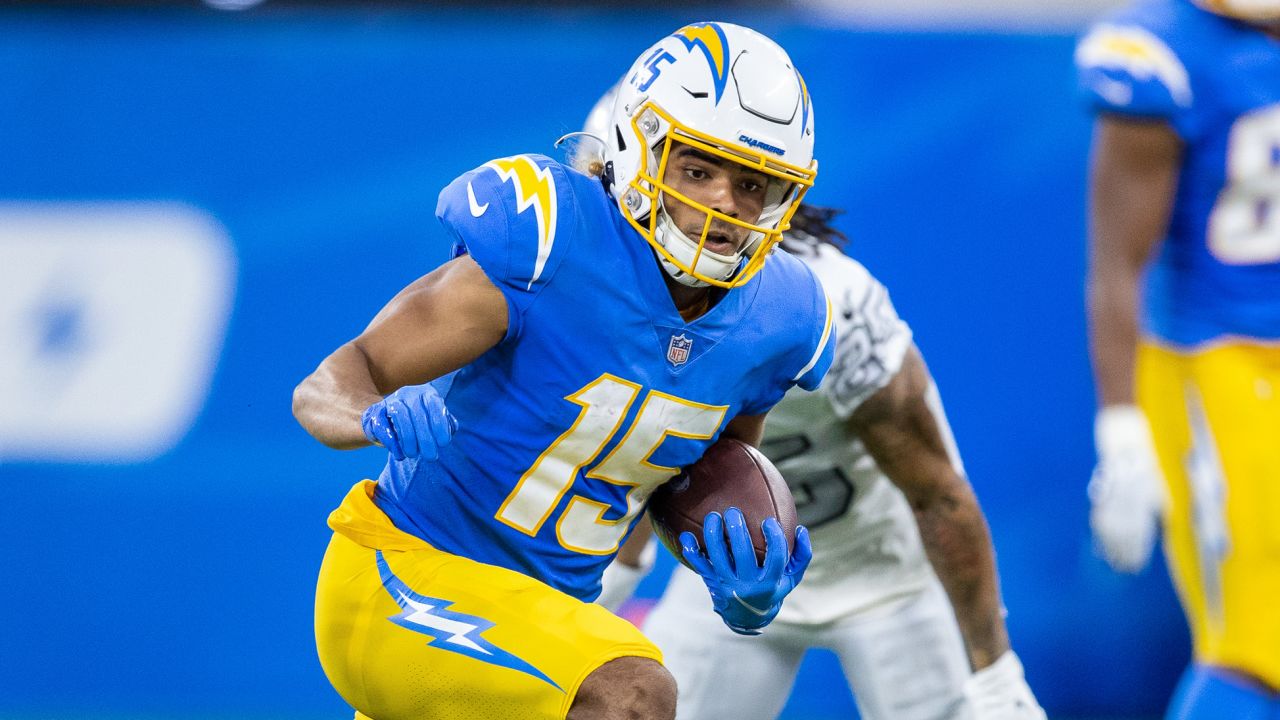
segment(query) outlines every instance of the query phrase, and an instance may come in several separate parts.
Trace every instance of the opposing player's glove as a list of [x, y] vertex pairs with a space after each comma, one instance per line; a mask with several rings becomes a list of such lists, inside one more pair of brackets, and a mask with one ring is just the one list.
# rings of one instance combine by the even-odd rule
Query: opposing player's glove
[[[680, 534], [682, 554], [686, 561], [702, 578], [710, 592], [714, 608], [729, 628], [738, 634], [757, 635], [777, 614], [786, 595], [800, 582], [813, 554], [807, 529], [799, 525], [796, 530], [794, 551], [788, 559], [785, 534], [775, 518], [767, 518], [761, 526], [767, 543], [763, 566], [758, 565], [744, 515], [738, 508], [730, 507], [723, 518], [716, 512], [709, 513], [702, 524], [707, 553], [701, 553], [695, 536], [687, 531]], [[728, 548], [724, 537], [728, 533]]]
[[457, 422], [447, 409], [441, 396], [430, 384], [403, 387], [366, 409], [362, 416], [362, 428], [367, 439], [386, 448], [394, 459], [417, 458], [433, 460], [439, 456], [439, 448], [449, 444], [457, 427]]
[[999, 657], [992, 665], [977, 671], [966, 681], [965, 692], [973, 711], [973, 720], [1046, 720], [1046, 714], [1039, 704], [1026, 682], [1022, 665], [1014, 652], [1009, 650]]
[[1135, 406], [1108, 406], [1098, 413], [1095, 425], [1095, 439], [1099, 460], [1087, 491], [1092, 505], [1090, 520], [1093, 533], [1107, 562], [1119, 572], [1138, 572], [1148, 563], [1154, 547], [1160, 515], [1167, 502], [1167, 493], [1159, 465], [1149, 424], [1143, 412]]

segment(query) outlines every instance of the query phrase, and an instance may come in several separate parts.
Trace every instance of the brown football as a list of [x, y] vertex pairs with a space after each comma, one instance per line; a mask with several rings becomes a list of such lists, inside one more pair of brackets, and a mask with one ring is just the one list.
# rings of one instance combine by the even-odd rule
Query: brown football
[[766, 518], [775, 517], [780, 524], [788, 541], [788, 557], [794, 544], [797, 515], [793, 498], [781, 474], [759, 450], [737, 439], [721, 438], [707, 449], [701, 458], [655, 492], [650, 499], [649, 514], [655, 533], [672, 554], [684, 564], [679, 541], [681, 531], [693, 532], [705, 554], [702, 524], [707, 514], [713, 511], [723, 514], [730, 507], [737, 507], [744, 513], [759, 563], [763, 561], [766, 546], [761, 525]]

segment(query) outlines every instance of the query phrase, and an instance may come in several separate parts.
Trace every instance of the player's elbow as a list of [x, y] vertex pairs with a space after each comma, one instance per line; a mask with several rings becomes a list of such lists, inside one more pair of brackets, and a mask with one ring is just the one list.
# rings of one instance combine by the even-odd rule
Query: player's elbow
[[309, 377], [298, 384], [294, 389], [291, 396], [291, 412], [296, 421], [305, 428], [307, 424], [305, 420], [307, 412], [307, 392], [305, 387], [309, 379]]
[[976, 497], [966, 479], [948, 468], [931, 474], [925, 481], [898, 485], [917, 516], [938, 512], [947, 513], [967, 507], [977, 507]]
[[333, 436], [333, 433], [326, 431], [328, 425], [325, 420], [327, 415], [321, 396], [316, 376], [314, 372], [298, 384], [293, 391], [291, 401], [291, 411], [296, 421], [313, 437], [327, 446], [337, 449], [346, 449], [353, 446]]
[[317, 431], [317, 422], [314, 384], [314, 374], [305, 378], [294, 388], [291, 398], [291, 411], [296, 421], [311, 435], [324, 443], [324, 439]]

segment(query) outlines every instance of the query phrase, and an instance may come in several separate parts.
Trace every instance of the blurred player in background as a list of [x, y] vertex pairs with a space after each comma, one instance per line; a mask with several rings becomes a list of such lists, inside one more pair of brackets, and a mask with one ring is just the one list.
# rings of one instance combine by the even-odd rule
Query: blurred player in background
[[[331, 448], [385, 445], [391, 458], [378, 480], [358, 483], [328, 520], [335, 531], [320, 572], [316, 601], [317, 646], [326, 675], [362, 718], [671, 718], [676, 690], [656, 648], [632, 626], [595, 605], [601, 575], [653, 490], [696, 459], [721, 434], [758, 444], [766, 411], [793, 385], [816, 388], [834, 357], [830, 305], [812, 271], [785, 254], [766, 259], [814, 178], [812, 108], [802, 81], [783, 49], [752, 30], [718, 22], [684, 27], [650, 48], [631, 68], [614, 121], [622, 132], [608, 156], [614, 185], [577, 173], [541, 155], [497, 159], [457, 179], [442, 192], [436, 214], [455, 240], [455, 259], [410, 285], [388, 304], [359, 336], [333, 353], [295, 390], [294, 414], [306, 429]], [[808, 534], [797, 529], [792, 557], [776, 520], [771, 520], [764, 567], [716, 568], [722, 620], [739, 632], [756, 632], [771, 620], [809, 562]], [[726, 531], [735, 547], [751, 540], [727, 518]]]
[[[865, 720], [1028, 720], [1045, 717], [1024, 679], [1021, 664], [1008, 644], [988, 528], [963, 469], [935, 386], [907, 326], [897, 315], [885, 288], [843, 250], [844, 235], [827, 224], [834, 212], [803, 204], [781, 246], [816, 272], [834, 305], [838, 342], [835, 362], [819, 393], [792, 390], [770, 415], [762, 447], [790, 485], [802, 523], [814, 531], [815, 556], [804, 583], [791, 596], [764, 638], [746, 638], [727, 631], [707, 609], [706, 593], [698, 576], [681, 565], [645, 625], [645, 633], [660, 647], [680, 689], [679, 717], [699, 720], [773, 718], [781, 712], [806, 649], [825, 647], [837, 653]], [[629, 596], [652, 561], [655, 547], [643, 525], [606, 572], [605, 596], [599, 601], [615, 609]], [[617, 132], [610, 121], [614, 92], [607, 93], [587, 117], [586, 134], [605, 139]], [[588, 172], [602, 171], [589, 143], [579, 143], [574, 165]]]
[[1089, 303], [1093, 359], [1100, 404], [1095, 430], [1099, 463], [1090, 487], [1092, 528], [1108, 561], [1118, 570], [1134, 573], [1148, 563], [1163, 510], [1167, 559], [1192, 630], [1194, 658], [1169, 708], [1168, 718], [1250, 720], [1280, 717], [1280, 614], [1275, 610], [1280, 591], [1280, 0], [1142, 0], [1101, 21], [1080, 42], [1076, 56], [1083, 88], [1097, 114], [1091, 172]]

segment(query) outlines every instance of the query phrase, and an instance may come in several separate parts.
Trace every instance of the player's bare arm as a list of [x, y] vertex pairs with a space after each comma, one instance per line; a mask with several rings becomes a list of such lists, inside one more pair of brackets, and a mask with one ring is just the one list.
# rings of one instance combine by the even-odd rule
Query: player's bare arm
[[903, 366], [891, 382], [863, 403], [850, 417], [848, 421], [884, 473], [901, 489], [913, 508], [927, 554], [952, 603], [974, 670], [986, 668], [1010, 648], [1002, 615], [992, 545], [987, 525], [972, 488], [954, 465], [928, 393], [932, 381], [919, 352], [913, 347], [904, 358]]
[[338, 348], [298, 385], [293, 394], [293, 414], [306, 430], [323, 443], [337, 449], [350, 449], [370, 445], [361, 425], [361, 414], [370, 406], [400, 387], [427, 382], [464, 366], [501, 341], [507, 329], [507, 305], [501, 293], [471, 258], [463, 255], [420, 278], [399, 292], [376, 316], [360, 335]]
[[766, 414], [756, 415], [739, 415], [730, 420], [723, 431], [722, 436], [736, 439], [758, 448], [762, 440], [764, 432]]
[[1091, 331], [1091, 351], [1101, 406], [1128, 405], [1134, 403], [1134, 364], [1138, 339], [1139, 285], [1143, 269], [1166, 230], [1175, 193], [1182, 152], [1182, 141], [1165, 121], [1147, 121], [1104, 115], [1095, 124], [1090, 177], [1090, 245], [1087, 293]]

